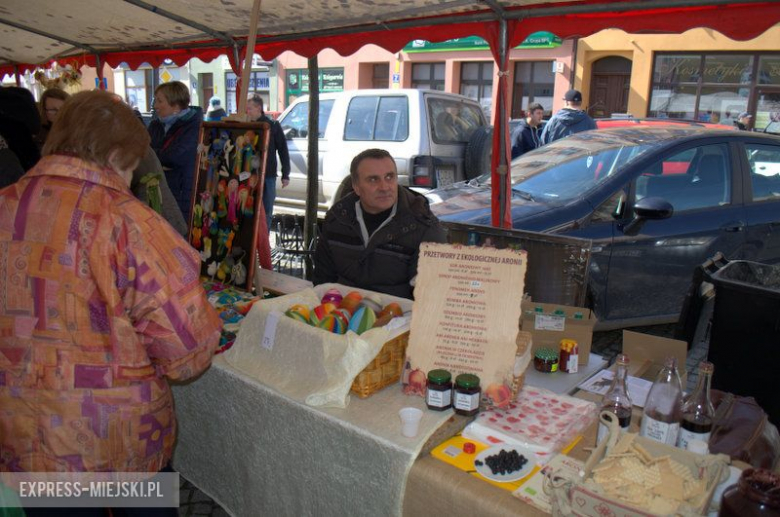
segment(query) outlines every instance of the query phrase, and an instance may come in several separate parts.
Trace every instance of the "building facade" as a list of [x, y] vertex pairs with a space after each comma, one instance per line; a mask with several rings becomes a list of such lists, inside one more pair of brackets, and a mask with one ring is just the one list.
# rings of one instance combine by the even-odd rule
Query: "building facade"
[[711, 29], [694, 29], [679, 35], [647, 35], [629, 34], [619, 30], [606, 30], [578, 41], [575, 84], [582, 92], [590, 113], [595, 116], [609, 116], [615, 113], [627, 113], [636, 117], [677, 118], [731, 124], [740, 112], [746, 111], [753, 115], [752, 124], [756, 130], [762, 130], [772, 121], [780, 121], [780, 26], [776, 26], [750, 41], [734, 41]]

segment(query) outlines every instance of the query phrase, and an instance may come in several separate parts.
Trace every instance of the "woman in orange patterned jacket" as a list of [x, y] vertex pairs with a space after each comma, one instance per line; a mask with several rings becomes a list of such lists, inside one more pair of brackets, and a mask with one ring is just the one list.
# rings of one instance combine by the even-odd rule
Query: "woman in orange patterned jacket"
[[168, 380], [184, 380], [198, 375], [209, 367], [219, 336], [221, 321], [208, 303], [199, 281], [200, 261], [197, 253], [156, 212], [136, 199], [128, 188], [132, 172], [149, 146], [149, 136], [131, 110], [108, 92], [93, 91], [76, 94], [64, 105], [46, 143], [41, 161], [14, 185], [0, 191], [0, 471], [158, 472], [170, 463], [177, 427]]

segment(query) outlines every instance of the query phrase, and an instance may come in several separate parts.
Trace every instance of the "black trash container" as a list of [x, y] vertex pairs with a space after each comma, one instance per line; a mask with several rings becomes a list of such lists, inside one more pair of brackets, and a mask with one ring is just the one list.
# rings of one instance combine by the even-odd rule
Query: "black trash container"
[[715, 301], [709, 347], [709, 359], [715, 366], [712, 387], [740, 395], [754, 397], [775, 425], [780, 425], [780, 265], [770, 265], [746, 261], [732, 261], [717, 271], [707, 274], [715, 287]]

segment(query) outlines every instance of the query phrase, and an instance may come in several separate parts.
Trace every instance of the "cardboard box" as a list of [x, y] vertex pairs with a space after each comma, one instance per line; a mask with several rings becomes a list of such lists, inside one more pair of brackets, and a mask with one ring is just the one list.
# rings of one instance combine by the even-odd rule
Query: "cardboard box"
[[579, 364], [584, 365], [588, 364], [592, 340], [593, 328], [597, 320], [595, 316], [590, 309], [552, 304], [539, 303], [523, 300], [522, 309], [521, 326], [523, 330], [531, 333], [533, 339], [532, 352], [543, 347], [547, 347], [559, 350], [560, 341], [565, 338], [577, 341], [579, 349]]
[[676, 357], [678, 369], [684, 390], [687, 382], [686, 366], [687, 350], [687, 342], [625, 330], [623, 330], [623, 353], [627, 355], [630, 361], [629, 366], [629, 374], [653, 382], [664, 364], [665, 359], [670, 356]]

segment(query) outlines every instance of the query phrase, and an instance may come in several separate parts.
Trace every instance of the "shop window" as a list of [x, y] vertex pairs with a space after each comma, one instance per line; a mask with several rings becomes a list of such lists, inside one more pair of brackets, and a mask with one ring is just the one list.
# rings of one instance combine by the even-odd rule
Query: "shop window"
[[695, 116], [697, 96], [697, 89], [695, 85], [676, 85], [671, 87], [662, 85], [654, 85], [651, 94], [650, 104], [648, 116], [653, 117], [663, 118], [684, 119], [693, 120]]
[[780, 86], [780, 55], [763, 55], [759, 57], [758, 74], [758, 83], [764, 85], [771, 85]]
[[552, 111], [555, 77], [552, 71], [553, 61], [528, 61], [515, 63], [514, 83], [512, 107], [512, 118], [522, 118], [526, 116], [525, 111], [529, 104], [537, 102], [544, 106], [545, 117], [551, 117]]
[[[250, 77], [248, 91], [247, 95], [257, 94], [264, 100], [264, 108], [267, 112], [270, 108], [269, 105], [270, 95], [269, 90], [270, 86], [268, 72], [266, 71], [252, 71]], [[224, 107], [228, 113], [236, 113], [238, 108], [236, 95], [237, 87], [237, 77], [235, 73], [228, 71], [225, 75], [225, 87], [226, 97]]]
[[461, 78], [460, 93], [479, 102], [486, 116], [490, 118], [492, 107], [493, 69], [493, 62], [468, 62], [461, 65]]
[[200, 106], [206, 111], [209, 107], [209, 101], [214, 94], [213, 79], [213, 73], [198, 73], [198, 84], [199, 88]]
[[412, 88], [419, 89], [426, 89], [444, 91], [445, 87], [445, 63], [416, 63], [412, 65]]
[[377, 89], [384, 89], [389, 87], [389, 65], [390, 64], [386, 63], [373, 64], [372, 84], [372, 88]]
[[753, 56], [743, 55], [707, 55], [704, 60], [703, 77], [702, 82], [706, 84], [738, 84], [749, 85], [752, 79], [753, 63]]
[[701, 59], [702, 55], [658, 55], [656, 59], [653, 78], [654, 83], [666, 84], [691, 83], [697, 83], [700, 77]]
[[125, 86], [126, 100], [128, 105], [144, 113], [150, 112], [152, 108], [153, 98], [153, 69], [140, 69], [135, 71], [126, 70], [124, 74], [125, 76]]
[[654, 59], [653, 82], [647, 116], [651, 117], [668, 118], [678, 118], [732, 125], [740, 112], [745, 111], [754, 114], [754, 126], [758, 131], [770, 125], [774, 108], [765, 101], [780, 93], [780, 54], [767, 52], [757, 53], [723, 53], [704, 54], [657, 54]]
[[757, 93], [758, 100], [756, 110], [756, 115], [754, 121], [754, 127], [756, 131], [760, 131], [771, 134], [780, 135], [780, 91], [767, 91], [762, 88]]

